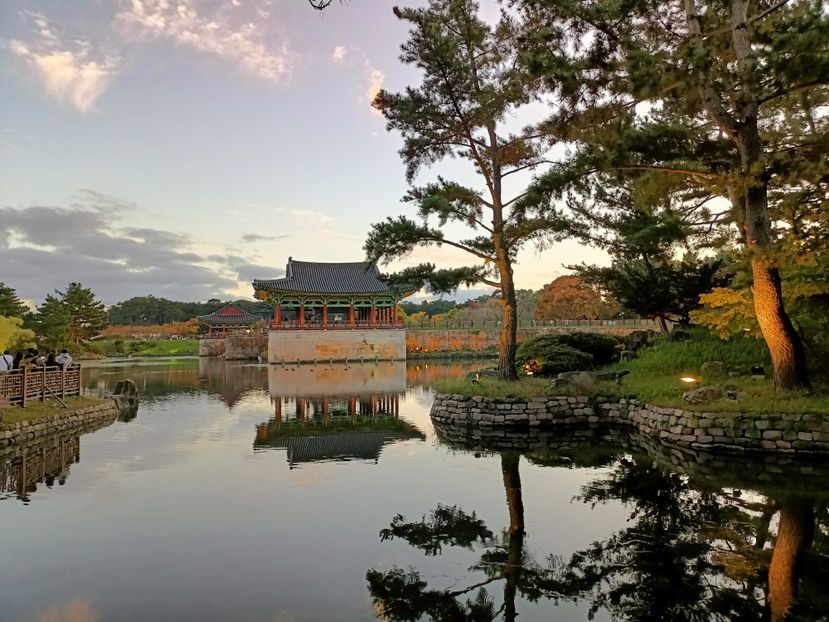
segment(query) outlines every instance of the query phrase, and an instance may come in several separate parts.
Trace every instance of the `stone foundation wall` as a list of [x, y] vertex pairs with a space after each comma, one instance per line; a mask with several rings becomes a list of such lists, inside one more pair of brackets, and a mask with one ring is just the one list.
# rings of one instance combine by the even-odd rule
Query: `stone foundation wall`
[[817, 414], [702, 413], [648, 405], [634, 399], [618, 399], [565, 396], [544, 397], [526, 401], [510, 398], [499, 399], [455, 394], [447, 395], [437, 394], [430, 413], [436, 423], [485, 428], [542, 427], [585, 427], [609, 426], [631, 430], [660, 441], [690, 448], [732, 452], [761, 451], [809, 455], [819, 453], [829, 455], [829, 417]]
[[233, 335], [217, 338], [203, 338], [199, 340], [199, 356], [223, 358], [227, 360], [254, 360], [265, 351], [268, 345], [268, 336], [263, 334], [253, 335]]
[[49, 417], [44, 417], [32, 422], [6, 423], [0, 423], [0, 448], [22, 443], [53, 435], [61, 432], [81, 430], [89, 426], [102, 427], [116, 420], [120, 412], [115, 401], [107, 398], [100, 403], [56, 414]]
[[403, 361], [406, 359], [405, 330], [401, 329], [333, 329], [329, 330], [321, 329], [306, 330], [291, 329], [287, 330], [271, 330], [268, 339], [268, 363], [306, 363], [349, 360], [353, 362], [379, 360]]

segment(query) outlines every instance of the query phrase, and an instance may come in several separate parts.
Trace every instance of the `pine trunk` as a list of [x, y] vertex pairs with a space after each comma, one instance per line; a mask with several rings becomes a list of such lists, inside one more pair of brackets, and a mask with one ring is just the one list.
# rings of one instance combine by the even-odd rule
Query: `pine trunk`
[[516, 380], [518, 376], [516, 370], [517, 328], [517, 303], [511, 265], [506, 262], [504, 267], [498, 266], [501, 277], [502, 303], [502, 323], [499, 342], [498, 378], [502, 380]]
[[501, 454], [502, 473], [510, 519], [510, 523], [508, 531], [508, 553], [507, 564], [502, 573], [505, 579], [504, 594], [504, 621], [513, 622], [517, 616], [515, 601], [522, 569], [523, 549], [525, 532], [524, 519], [524, 510], [519, 468], [520, 455], [518, 453], [506, 452]]
[[756, 259], [752, 261], [753, 281], [753, 297], [755, 313], [759, 326], [771, 356], [775, 386], [779, 389], [787, 390], [805, 387], [809, 385], [805, 362], [805, 352], [801, 341], [784, 309], [781, 290], [781, 283], [778, 268], [761, 259]]
[[814, 522], [813, 501], [809, 499], [786, 500], [781, 507], [778, 530], [768, 574], [768, 599], [771, 622], [782, 622], [786, 620], [791, 606], [797, 595], [798, 572], [803, 552], [810, 547], [814, 531]]

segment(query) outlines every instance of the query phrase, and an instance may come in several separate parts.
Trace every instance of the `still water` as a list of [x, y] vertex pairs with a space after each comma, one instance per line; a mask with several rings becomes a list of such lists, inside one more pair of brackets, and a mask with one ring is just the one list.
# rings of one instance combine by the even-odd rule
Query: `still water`
[[742, 459], [715, 460], [676, 455], [643, 439], [624, 437], [610, 431], [470, 435], [466, 430], [435, 429], [429, 418], [433, 381], [468, 373], [469, 365], [262, 366], [189, 360], [171, 363], [109, 364], [84, 370], [90, 392], [110, 390], [122, 377], [136, 380], [143, 399], [137, 414], [81, 435], [59, 437], [29, 448], [8, 448], [0, 454], [0, 521], [5, 533], [0, 561], [0, 620], [13, 622], [198, 621], [521, 620], [780, 620], [787, 607], [795, 620], [829, 620], [829, 470], [825, 466]]

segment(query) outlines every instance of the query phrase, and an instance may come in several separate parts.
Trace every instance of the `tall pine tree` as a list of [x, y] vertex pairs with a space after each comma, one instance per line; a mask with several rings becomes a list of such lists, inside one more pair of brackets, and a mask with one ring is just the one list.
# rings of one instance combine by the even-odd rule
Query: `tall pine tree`
[[[499, 378], [516, 379], [515, 364], [517, 305], [512, 263], [523, 243], [548, 239], [558, 231], [558, 224], [530, 202], [522, 189], [510, 194], [507, 190], [517, 173], [534, 170], [548, 162], [549, 141], [534, 131], [509, 131], [508, 124], [532, 98], [532, 83], [517, 61], [515, 23], [505, 16], [493, 28], [478, 16], [478, 4], [471, 0], [431, 0], [425, 8], [394, 9], [397, 17], [412, 24], [409, 39], [402, 47], [401, 61], [422, 71], [422, 83], [401, 93], [380, 92], [373, 105], [388, 119], [388, 129], [401, 132], [405, 143], [400, 153], [406, 166], [407, 180], [412, 183], [419, 170], [448, 158], [458, 158], [472, 165], [480, 187], [471, 187], [439, 177], [436, 182], [410, 189], [404, 200], [418, 207], [418, 221], [401, 215], [373, 225], [364, 247], [369, 260], [385, 263], [408, 255], [417, 247], [447, 245], [470, 254], [474, 265], [453, 269], [437, 269], [431, 264], [421, 264], [391, 277], [398, 286], [417, 289], [426, 286], [435, 292], [455, 290], [460, 284], [482, 283], [497, 288], [501, 292], [502, 322], [499, 350]], [[446, 225], [467, 230], [469, 237], [449, 238]]]
[[[784, 308], [776, 256], [780, 217], [778, 190], [791, 197], [807, 197], [827, 182], [825, 91], [829, 80], [829, 17], [824, 3], [817, 0], [724, 0], [629, 1], [522, 0], [528, 23], [533, 25], [525, 40], [528, 62], [539, 75], [565, 87], [568, 96], [548, 126], [579, 144], [580, 171], [569, 171], [569, 179], [645, 170], [685, 184], [720, 201], [686, 202], [687, 209], [716, 210], [714, 223], [732, 226], [752, 271], [753, 304], [759, 327], [770, 350], [777, 388], [790, 389], [808, 385], [803, 347]], [[540, 184], [538, 192], [554, 194], [562, 189], [561, 174]]]

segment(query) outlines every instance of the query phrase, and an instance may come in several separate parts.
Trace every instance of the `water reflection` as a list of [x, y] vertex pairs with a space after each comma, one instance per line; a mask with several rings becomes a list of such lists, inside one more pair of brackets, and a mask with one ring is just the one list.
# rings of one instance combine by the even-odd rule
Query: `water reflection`
[[399, 362], [386, 362], [377, 364], [272, 366], [268, 371], [268, 384], [274, 410], [274, 418], [256, 427], [254, 449], [285, 448], [290, 468], [309, 462], [361, 460], [377, 463], [383, 447], [399, 441], [415, 439], [425, 440], [425, 435], [413, 425], [399, 418], [399, 402], [406, 389], [406, 365]]
[[[568, 602], [586, 606], [588, 617], [607, 615], [613, 620], [645, 621], [748, 620], [829, 620], [829, 603], [825, 588], [829, 574], [829, 498], [823, 485], [829, 469], [813, 465], [800, 465], [787, 461], [768, 466], [810, 490], [808, 495], [780, 491], [780, 476], [769, 486], [743, 491], [746, 476], [756, 484], [756, 461], [737, 459], [736, 478], [721, 470], [712, 475], [709, 456], [698, 462], [684, 455], [685, 473], [663, 468], [666, 448], [660, 456], [645, 452], [646, 439], [618, 439], [607, 429], [557, 431], [555, 438], [543, 431], [509, 433], [440, 427], [436, 431], [440, 440], [456, 449], [484, 457], [488, 452], [499, 453], [508, 513], [500, 538], [468, 508], [438, 506], [417, 522], [398, 514], [380, 534], [382, 541], [401, 539], [427, 555], [440, 555], [453, 546], [477, 551], [480, 559], [469, 569], [479, 576], [466, 587], [438, 588], [429, 585], [417, 569], [368, 570], [368, 590], [382, 620], [515, 620], [518, 613], [517, 594], [529, 603], [546, 600], [553, 604]], [[534, 464], [565, 468], [601, 467], [573, 500], [597, 510], [606, 504], [622, 502], [628, 513], [627, 526], [570, 555], [551, 554], [538, 562], [528, 551], [519, 463], [521, 454]], [[492, 590], [495, 582], [504, 583], [500, 598]]]
[[14, 446], [6, 448], [0, 454], [0, 499], [16, 498], [26, 503], [30, 501], [32, 496], [37, 490], [40, 483], [51, 489], [56, 482], [62, 487], [68, 479], [70, 465], [80, 460], [80, 434], [57, 436], [24, 446]]

